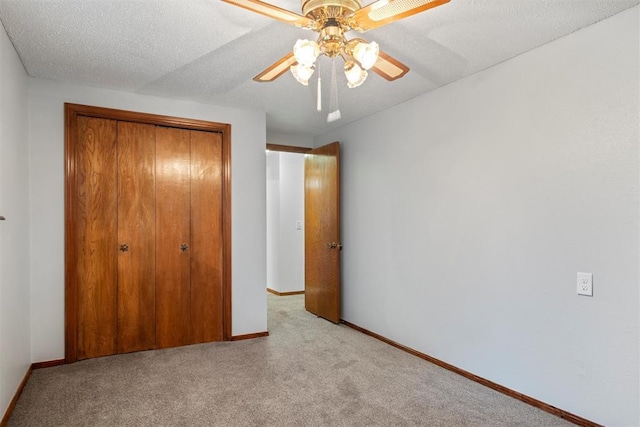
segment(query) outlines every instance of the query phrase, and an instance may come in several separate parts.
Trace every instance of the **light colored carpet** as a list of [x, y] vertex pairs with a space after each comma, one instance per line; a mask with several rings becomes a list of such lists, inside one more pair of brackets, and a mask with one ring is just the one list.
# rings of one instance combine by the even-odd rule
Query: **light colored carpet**
[[9, 422], [9, 426], [363, 426], [400, 426], [407, 425], [440, 426], [559, 426], [569, 424], [565, 421], [461, 377], [344, 326], [337, 326], [308, 313], [303, 309], [304, 295], [280, 297], [269, 295], [269, 337], [243, 341], [205, 344], [107, 357], [34, 371]]

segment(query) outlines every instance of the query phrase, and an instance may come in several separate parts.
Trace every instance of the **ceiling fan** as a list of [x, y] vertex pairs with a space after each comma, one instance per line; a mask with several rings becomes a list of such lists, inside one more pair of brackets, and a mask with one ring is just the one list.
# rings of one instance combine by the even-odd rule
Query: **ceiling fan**
[[301, 28], [311, 30], [319, 34], [316, 40], [298, 40], [292, 51], [257, 75], [254, 80], [258, 82], [271, 82], [289, 70], [300, 83], [306, 86], [314, 70], [316, 60], [320, 54], [333, 59], [339, 56], [345, 60], [344, 69], [349, 88], [356, 87], [363, 83], [367, 76], [367, 70], [371, 70], [387, 80], [392, 81], [402, 77], [410, 70], [407, 66], [380, 50], [376, 42], [369, 43], [361, 38], [347, 39], [344, 34], [351, 30], [362, 33], [377, 28], [449, 2], [451, 0], [378, 0], [362, 8], [360, 0], [302, 0], [302, 15], [297, 14], [260, 0], [221, 0], [223, 1]]

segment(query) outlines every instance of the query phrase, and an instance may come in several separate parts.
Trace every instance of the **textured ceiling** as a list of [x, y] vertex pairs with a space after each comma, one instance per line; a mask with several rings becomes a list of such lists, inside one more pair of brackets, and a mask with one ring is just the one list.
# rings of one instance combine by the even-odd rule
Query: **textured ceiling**
[[[217, 0], [0, 0], [0, 18], [30, 76], [194, 101], [267, 111], [267, 128], [272, 131], [315, 135], [399, 103], [511, 58], [636, 5], [640, 0], [457, 0], [406, 19], [365, 33], [363, 37], [380, 45], [383, 50], [409, 66], [412, 70], [400, 80], [389, 82], [372, 73], [362, 86], [349, 90], [342, 72], [338, 76], [338, 92], [342, 120], [327, 124], [325, 113], [316, 112], [315, 79], [307, 87], [300, 85], [288, 72], [273, 83], [255, 83], [251, 78], [290, 51], [297, 38], [315, 38], [315, 34]], [[330, 60], [322, 60], [319, 71], [323, 79], [323, 102], [328, 107]], [[300, 0], [271, 0], [273, 4], [300, 14]]]

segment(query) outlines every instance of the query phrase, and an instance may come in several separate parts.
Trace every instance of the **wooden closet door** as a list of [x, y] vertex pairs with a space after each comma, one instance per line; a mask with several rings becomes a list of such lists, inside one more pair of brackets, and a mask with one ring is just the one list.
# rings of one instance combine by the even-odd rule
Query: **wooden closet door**
[[156, 247], [155, 236], [156, 231], [155, 222], [156, 209], [155, 202], [155, 126], [151, 125], [123, 122], [118, 122], [118, 275], [117, 309], [118, 327], [117, 352], [122, 353], [155, 348], [156, 323], [155, 318], [155, 251]]
[[192, 244], [191, 257], [191, 327], [193, 343], [209, 342], [222, 340], [223, 317], [222, 294], [222, 136], [218, 133], [199, 131], [191, 131], [191, 240]]
[[163, 348], [231, 338], [231, 250], [230, 188], [230, 125], [190, 119], [171, 117], [65, 103], [65, 361], [69, 363], [83, 359], [154, 348]]
[[191, 294], [190, 287], [190, 255], [191, 251], [190, 232], [190, 130], [163, 127], [157, 126], [156, 131], [156, 344], [157, 349], [191, 344], [190, 317]]
[[70, 273], [77, 275], [77, 359], [83, 359], [104, 356], [116, 353], [117, 328], [117, 209], [117, 181], [116, 168], [117, 162], [116, 121], [96, 118], [78, 117], [77, 124], [76, 165], [77, 212], [76, 233], [76, 269]]

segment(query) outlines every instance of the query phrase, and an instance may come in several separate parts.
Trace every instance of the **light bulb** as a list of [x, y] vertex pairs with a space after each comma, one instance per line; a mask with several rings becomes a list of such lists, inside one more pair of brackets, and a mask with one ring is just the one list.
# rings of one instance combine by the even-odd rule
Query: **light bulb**
[[295, 60], [300, 64], [307, 67], [312, 67], [320, 53], [320, 50], [318, 45], [315, 41], [299, 39], [295, 44], [293, 49]]
[[364, 70], [357, 64], [353, 61], [347, 61], [344, 66], [345, 73], [348, 83], [348, 88], [354, 88], [359, 86], [367, 79], [368, 73]]
[[353, 56], [360, 64], [364, 70], [368, 70], [375, 65], [377, 61], [379, 53], [379, 45], [375, 42], [368, 43], [358, 42], [353, 49]]
[[301, 64], [291, 65], [290, 69], [297, 81], [303, 85], [307, 86], [310, 78], [313, 74], [314, 70], [313, 66], [309, 67], [305, 66]]

